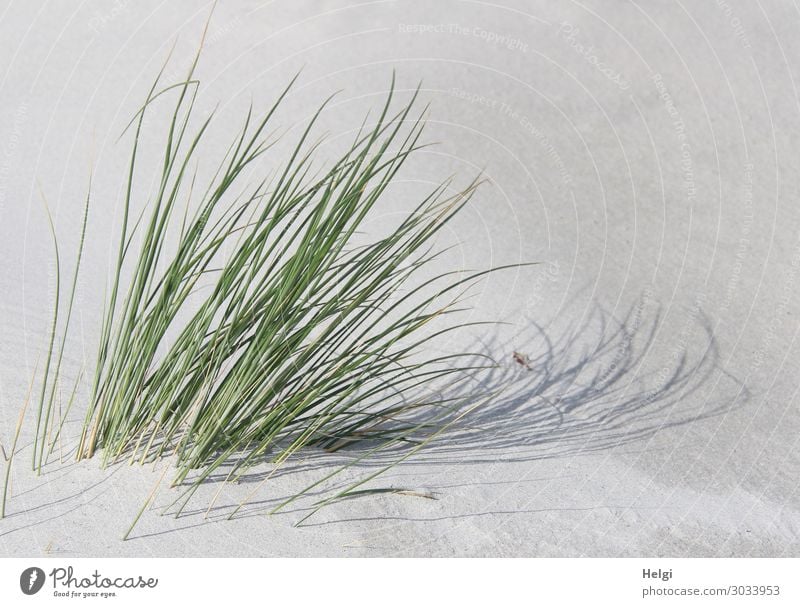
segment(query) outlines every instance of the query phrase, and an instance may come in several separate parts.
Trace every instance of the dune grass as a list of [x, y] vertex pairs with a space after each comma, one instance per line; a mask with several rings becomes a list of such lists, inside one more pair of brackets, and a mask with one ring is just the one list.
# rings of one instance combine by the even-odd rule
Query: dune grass
[[[319, 499], [317, 508], [337, 499], [370, 491], [356, 488], [413, 454], [480, 403], [482, 395], [453, 388], [494, 362], [478, 353], [441, 354], [430, 345], [455, 330], [485, 323], [441, 322], [464, 309], [463, 294], [490, 270], [467, 273], [456, 269], [431, 276], [427, 266], [441, 255], [434, 238], [473, 195], [479, 180], [454, 193], [449, 180], [433, 190], [383, 236], [364, 239], [365, 223], [408, 158], [422, 148], [423, 110], [417, 110], [417, 93], [407, 103], [397, 104], [394, 81], [377, 116], [365, 119], [347, 150], [320, 170], [311, 168], [319, 153], [319, 141], [313, 142], [315, 126], [330, 99], [322, 103], [272, 177], [251, 183], [249, 175], [276, 141], [269, 131], [278, 107], [286, 101], [294, 80], [260, 118], [250, 108], [211, 176], [196, 174], [196, 161], [214, 115], [196, 121], [193, 113], [200, 85], [194, 76], [197, 58], [185, 79], [177, 84], [161, 85], [162, 69], [128, 128], [132, 143], [116, 256], [104, 308], [89, 400], [76, 453], [79, 460], [99, 453], [104, 465], [124, 459], [142, 464], [170, 457], [176, 471], [171, 484], [185, 489], [173, 503], [177, 516], [198, 487], [224, 468], [226, 480], [235, 481], [254, 464], [267, 460], [277, 467], [306, 446], [335, 451], [356, 443], [366, 446], [345, 464], [277, 506], [276, 511], [355, 464], [395, 446], [407, 446], [364, 477]], [[73, 304], [90, 205], [87, 198], [79, 249], [60, 342], [56, 338], [59, 321], [60, 264], [56, 267], [59, 280], [37, 416], [33, 466], [40, 472], [62, 428], [53, 436], [53, 407]], [[139, 217], [133, 217], [143, 194], [138, 168], [140, 147], [150, 114], [173, 99], [155, 193]]]

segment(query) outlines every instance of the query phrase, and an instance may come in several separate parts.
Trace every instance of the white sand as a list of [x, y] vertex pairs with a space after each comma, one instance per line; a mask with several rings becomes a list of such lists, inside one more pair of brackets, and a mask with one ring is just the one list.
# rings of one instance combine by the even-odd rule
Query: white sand
[[[103, 472], [96, 461], [53, 463], [39, 479], [30, 474], [31, 416], [21, 439], [7, 518], [0, 522], [0, 555], [100, 556], [283, 555], [799, 556], [800, 552], [798, 304], [800, 276], [800, 175], [798, 171], [800, 14], [788, 3], [578, 4], [543, 2], [471, 3], [374, 3], [359, 7], [345, 2], [261, 4], [242, 0], [220, 3], [200, 67], [203, 112], [222, 102], [214, 137], [220, 145], [250, 99], [264, 106], [302, 65], [301, 83], [277, 120], [286, 127], [302, 119], [331, 91], [344, 89], [323, 125], [336, 140], [381, 100], [394, 68], [402, 90], [423, 82], [422, 97], [431, 104], [429, 139], [443, 142], [410, 164], [382, 208], [389, 218], [425, 188], [455, 171], [465, 181], [483, 167], [491, 181], [443, 238], [461, 244], [449, 261], [470, 268], [538, 259], [544, 265], [490, 280], [475, 301], [474, 319], [491, 317], [512, 323], [495, 334], [472, 331], [462, 339], [492, 341], [516, 381], [506, 396], [481, 410], [466, 428], [433, 450], [395, 469], [374, 485], [432, 493], [437, 499], [387, 493], [336, 504], [295, 529], [306, 503], [275, 517], [263, 516], [268, 506], [329, 470], [335, 459], [311, 454], [262, 486], [240, 518], [226, 522], [230, 507], [254, 489], [256, 480], [226, 489], [207, 520], [203, 513], [217, 487], [207, 486], [180, 519], [145, 513], [129, 542], [119, 541], [160, 472], [126, 465]], [[91, 355], [128, 146], [114, 141], [140, 102], [176, 33], [181, 35], [170, 73], [180, 76], [199, 37], [205, 13], [190, 2], [90, 2], [78, 9], [24, 2], [0, 3], [0, 444], [8, 451], [17, 416], [46, 331], [53, 284], [52, 255], [37, 180], [54, 210], [68, 268], [92, 159], [95, 167], [94, 206], [67, 372], [72, 375]], [[531, 372], [510, 361], [515, 350], [533, 359]], [[65, 453], [79, 426], [76, 414], [66, 428]], [[155, 505], [165, 506], [173, 494], [160, 492]]]

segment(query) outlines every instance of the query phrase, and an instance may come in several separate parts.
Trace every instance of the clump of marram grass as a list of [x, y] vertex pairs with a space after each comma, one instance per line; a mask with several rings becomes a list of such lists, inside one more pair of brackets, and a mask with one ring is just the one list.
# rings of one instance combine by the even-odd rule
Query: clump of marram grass
[[[484, 271], [467, 275], [454, 270], [431, 277], [420, 271], [438, 256], [432, 239], [470, 198], [478, 182], [451, 196], [448, 182], [435, 189], [387, 235], [358, 245], [355, 237], [408, 157], [421, 148], [422, 112], [413, 114], [417, 95], [394, 111], [394, 80], [377, 120], [361, 127], [350, 148], [323, 173], [311, 177], [311, 161], [318, 146], [310, 143], [315, 124], [327, 101], [315, 113], [273, 181], [263, 180], [240, 192], [244, 173], [272, 144], [265, 131], [289, 86], [260, 120], [250, 110], [202, 194], [191, 168], [214, 114], [195, 127], [192, 114], [198, 91], [193, 65], [185, 81], [159, 90], [159, 75], [131, 124], [133, 140], [116, 260], [104, 311], [91, 395], [76, 453], [79, 460], [101, 451], [104, 464], [123, 458], [142, 463], [172, 455], [176, 469], [173, 485], [184, 484], [182, 509], [198, 486], [224, 465], [229, 480], [236, 480], [252, 465], [267, 458], [278, 466], [303, 447], [314, 445], [333, 451], [357, 441], [369, 445], [353, 463], [395, 444], [410, 444], [394, 461], [318, 502], [317, 506], [354, 493], [355, 488], [416, 451], [477, 403], [479, 397], [445, 389], [493, 362], [471, 353], [430, 355], [426, 345], [465, 323], [430, 330], [431, 322], [458, 311], [462, 294]], [[165, 140], [157, 192], [137, 221], [131, 216], [137, 191], [137, 155], [147, 116], [156, 100], [167, 94], [176, 98]], [[41, 389], [33, 467], [40, 470], [46, 459], [45, 446], [54, 442], [48, 428], [67, 327], [60, 348], [55, 347], [56, 312], [46, 365], [57, 373]], [[67, 315], [68, 324], [76, 284], [73, 280]], [[317, 486], [344, 469], [346, 464], [311, 486]], [[310, 487], [280, 504], [276, 510], [308, 491]]]

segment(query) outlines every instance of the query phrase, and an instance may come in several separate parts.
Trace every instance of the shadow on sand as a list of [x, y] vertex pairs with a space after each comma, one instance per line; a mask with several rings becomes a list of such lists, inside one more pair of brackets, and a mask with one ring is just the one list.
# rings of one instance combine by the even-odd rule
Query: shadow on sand
[[[722, 369], [718, 345], [708, 320], [698, 309], [686, 317], [680, 331], [665, 334], [661, 309], [645, 297], [617, 320], [596, 304], [576, 323], [543, 326], [532, 321], [511, 338], [481, 344], [481, 350], [488, 353], [500, 364], [483, 372], [462, 389], [467, 408], [470, 395], [496, 394], [402, 464], [405, 469], [432, 464], [495, 463], [578, 456], [645, 440], [660, 431], [710, 418], [745, 404], [750, 396], [744, 385]], [[322, 477], [337, 465], [363, 455], [363, 448], [355, 446], [338, 453], [310, 452], [279, 470], [256, 471], [242, 478], [243, 483], [260, 483], [270, 474], [270, 483], [283, 476], [318, 471]], [[236, 517], [263, 515], [283, 500], [265, 487]], [[352, 467], [362, 476], [403, 456], [404, 447], [386, 450]], [[319, 498], [335, 487], [344, 488], [355, 479], [350, 474], [345, 481], [325, 486], [324, 491], [310, 491], [305, 498]], [[214, 506], [210, 518], [228, 516], [231, 506]], [[303, 499], [287, 512], [304, 513], [309, 509]], [[207, 511], [186, 509], [185, 515]], [[268, 493], [272, 498], [257, 501]]]
[[[669, 332], [662, 323], [662, 310], [645, 297], [620, 318], [615, 318], [596, 305], [586, 310], [577, 322], [554, 322], [545, 326], [530, 321], [511, 337], [480, 344], [478, 350], [490, 354], [499, 364], [470, 378], [456, 395], [468, 407], [490, 393], [494, 394], [402, 464], [403, 470], [411, 475], [425, 465], [514, 462], [578, 456], [645, 440], [663, 429], [694, 423], [744, 405], [750, 397], [745, 387], [722, 368], [719, 350], [709, 322], [698, 309], [685, 317], [680, 332]], [[131, 539], [169, 533], [227, 518], [245, 496], [246, 505], [236, 514], [236, 519], [264, 515], [287, 497], [337, 468], [365, 455], [366, 448], [357, 444], [334, 453], [308, 449], [277, 469], [266, 463], [257, 465], [209, 507], [209, 501], [219, 490], [227, 472], [222, 466], [176, 520], [157, 533], [132, 534]], [[325, 484], [316, 487], [283, 511], [297, 519], [311, 511], [311, 503], [410, 454], [408, 444], [374, 453]], [[365, 495], [395, 490], [379, 477], [362, 487]], [[174, 500], [173, 491], [161, 491], [156, 506], [162, 506]], [[490, 478], [480, 478], [474, 484], [493, 484]], [[431, 490], [447, 489], [433, 485]]]

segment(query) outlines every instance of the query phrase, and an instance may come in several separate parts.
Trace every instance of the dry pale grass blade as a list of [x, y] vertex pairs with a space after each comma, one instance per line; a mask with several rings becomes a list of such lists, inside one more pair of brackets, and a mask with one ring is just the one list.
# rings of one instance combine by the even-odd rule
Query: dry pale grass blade
[[15, 430], [14, 436], [12, 440], [11, 449], [6, 458], [6, 467], [4, 479], [2, 499], [0, 502], [0, 519], [5, 518], [6, 510], [6, 506], [13, 462], [17, 449], [18, 442], [25, 416], [32, 395], [34, 382], [36, 374], [36, 367], [35, 369], [24, 402], [21, 408]]

